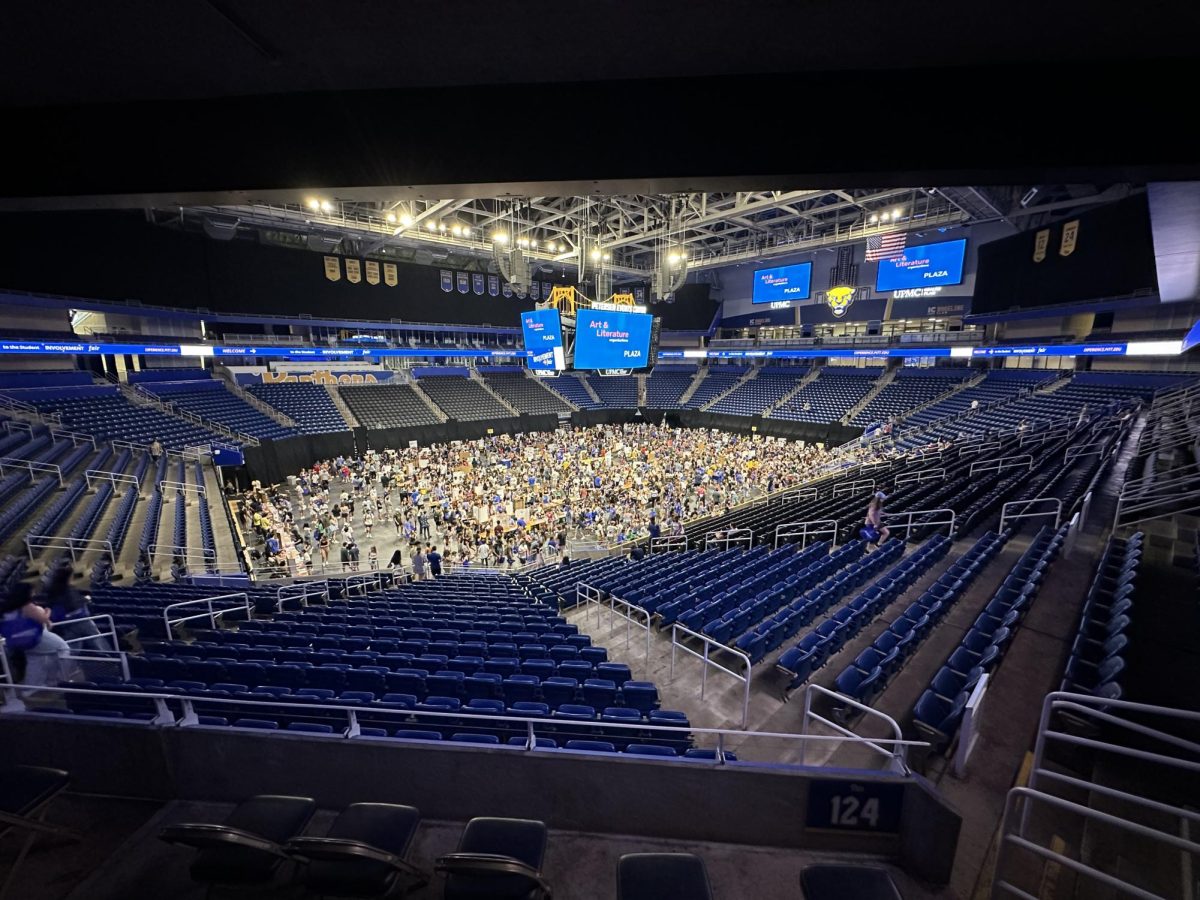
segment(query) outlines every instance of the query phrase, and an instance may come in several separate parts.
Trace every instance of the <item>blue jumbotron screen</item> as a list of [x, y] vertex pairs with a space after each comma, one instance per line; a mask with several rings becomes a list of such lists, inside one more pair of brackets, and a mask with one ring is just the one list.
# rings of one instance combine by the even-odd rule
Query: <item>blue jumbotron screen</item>
[[878, 264], [875, 290], [881, 292], [933, 286], [960, 284], [963, 279], [966, 238], [951, 241], [908, 247], [899, 255], [891, 259], [881, 259]]
[[811, 262], [754, 271], [752, 303], [763, 303], [785, 301], [802, 300], [810, 297], [812, 266]]
[[590, 309], [579, 309], [577, 318], [574, 369], [642, 368], [650, 365], [649, 349], [653, 316], [645, 313], [619, 312]]
[[525, 312], [521, 313], [524, 344], [530, 355], [527, 361], [528, 367], [535, 370], [555, 371], [565, 369], [565, 360], [559, 310], [550, 308]]

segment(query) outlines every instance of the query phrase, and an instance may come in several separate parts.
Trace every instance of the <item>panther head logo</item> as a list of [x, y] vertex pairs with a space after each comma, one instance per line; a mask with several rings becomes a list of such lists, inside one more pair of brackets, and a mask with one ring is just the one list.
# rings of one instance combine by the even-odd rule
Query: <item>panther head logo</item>
[[829, 289], [826, 293], [826, 300], [835, 317], [841, 317], [845, 315], [853, 301], [856, 288], [847, 286], [840, 286]]

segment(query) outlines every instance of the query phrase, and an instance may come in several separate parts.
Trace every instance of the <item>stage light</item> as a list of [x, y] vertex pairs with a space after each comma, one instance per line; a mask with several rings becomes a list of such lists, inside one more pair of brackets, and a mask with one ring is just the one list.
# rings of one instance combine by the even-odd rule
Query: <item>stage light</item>
[[413, 223], [413, 219], [409, 214], [405, 213], [400, 216], [400, 224], [404, 227], [410, 227]]
[[319, 199], [315, 198], [311, 198], [306, 202], [309, 208], [315, 211], [319, 210], [321, 207], [321, 203]]
[[447, 230], [447, 226], [443, 223], [439, 223], [438, 226], [438, 230], [442, 232], [444, 232]]
[[564, 245], [560, 244], [558, 245], [557, 246], [557, 252], [561, 254], [561, 253], [565, 252], [566, 247], [565, 249]]
[[452, 227], [451, 231], [454, 236], [461, 236], [461, 227], [456, 224]]
[[529, 243], [528, 239], [524, 237], [518, 239], [517, 243], [519, 247], [525, 248], [528, 247]]
[[874, 223], [878, 222], [879, 218], [877, 214], [872, 214], [870, 217], [869, 222], [873, 224]]
[[677, 254], [673, 253], [668, 256], [669, 263], [673, 265], [678, 264], [680, 258]]
[[602, 254], [600, 249], [594, 248], [591, 252], [590, 257], [594, 260], [600, 260]]
[[388, 212], [386, 215], [386, 221], [390, 223], [396, 223], [396, 216], [394, 212]]
[[437, 224], [431, 220], [427, 222], [427, 229], [431, 232], [435, 232], [437, 229]]
[[322, 211], [328, 213], [333, 210], [333, 204], [328, 201], [321, 201], [321, 207]]
[[492, 235], [492, 240], [496, 243], [503, 244], [508, 242], [508, 235], [502, 231], [495, 231]]
[[897, 208], [893, 213], [893, 218], [900, 218], [903, 213], [903, 208]]
[[610, 253], [606, 252], [605, 252], [602, 257], [605, 261], [610, 259]]

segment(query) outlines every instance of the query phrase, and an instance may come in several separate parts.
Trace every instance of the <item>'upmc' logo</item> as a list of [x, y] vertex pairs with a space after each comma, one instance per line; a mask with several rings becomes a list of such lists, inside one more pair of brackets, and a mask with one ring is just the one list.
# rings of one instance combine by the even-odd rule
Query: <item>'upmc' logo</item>
[[826, 301], [835, 317], [840, 318], [844, 316], [852, 304], [856, 288], [847, 286], [831, 287], [826, 293]]

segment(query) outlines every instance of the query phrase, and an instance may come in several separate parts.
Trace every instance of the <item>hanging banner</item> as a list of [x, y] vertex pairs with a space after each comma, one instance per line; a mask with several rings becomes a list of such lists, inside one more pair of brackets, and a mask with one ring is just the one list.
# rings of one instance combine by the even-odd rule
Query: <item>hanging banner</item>
[[485, 292], [484, 274], [472, 274], [472, 290], [475, 295], [482, 296]]
[[338, 282], [341, 278], [340, 258], [336, 256], [324, 256], [324, 268], [325, 276], [329, 281]]
[[644, 305], [645, 301], [645, 290], [644, 286], [637, 286], [634, 290], [635, 305]]
[[513, 294], [512, 286], [507, 282], [503, 282], [502, 293], [505, 298], [511, 298]]
[[470, 291], [469, 277], [468, 273], [462, 272], [457, 273], [457, 289], [460, 294], [466, 294]]
[[451, 272], [447, 270], [440, 270], [441, 288], [444, 292], [453, 292], [453, 276]]
[[551, 295], [553, 285], [548, 282], [542, 282], [542, 296], [545, 298], [549, 298]]
[[1035, 244], [1033, 258], [1034, 262], [1040, 262], [1044, 260], [1046, 256], [1050, 237], [1050, 229], [1040, 229], [1035, 236]]
[[533, 281], [529, 286], [528, 292], [531, 299], [538, 300], [540, 297], [540, 283], [537, 281]]
[[1074, 251], [1077, 245], [1080, 220], [1076, 219], [1064, 224], [1061, 244], [1059, 254], [1064, 257], [1071, 255]]
[[526, 289], [523, 285], [519, 285], [514, 288], [516, 294], [518, 298], [524, 299], [526, 296]]
[[380, 282], [380, 271], [379, 262], [372, 260], [368, 260], [364, 262], [365, 274], [365, 279], [369, 285], [378, 285]]
[[361, 272], [360, 261], [357, 259], [346, 259], [345, 264], [347, 281], [357, 284], [361, 282]]
[[390, 287], [395, 287], [398, 283], [398, 279], [397, 266], [393, 263], [384, 263], [383, 268], [384, 283]]
[[493, 297], [498, 296], [500, 290], [499, 277], [496, 275], [488, 275], [488, 294]]

